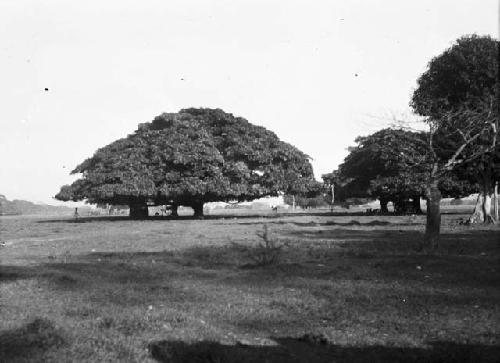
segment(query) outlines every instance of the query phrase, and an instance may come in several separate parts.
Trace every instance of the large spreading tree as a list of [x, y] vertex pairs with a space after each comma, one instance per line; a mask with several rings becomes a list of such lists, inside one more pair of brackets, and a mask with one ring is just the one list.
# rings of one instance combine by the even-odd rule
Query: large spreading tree
[[425, 137], [424, 133], [392, 129], [384, 129], [368, 136], [356, 138], [357, 146], [350, 148], [349, 154], [339, 168], [338, 176], [343, 180], [342, 187], [344, 194], [354, 197], [366, 197], [379, 198], [381, 205], [381, 210], [387, 213], [387, 202], [392, 201], [398, 211], [406, 211], [406, 202], [410, 199], [416, 202], [413, 207], [415, 213], [420, 211], [420, 197], [423, 193], [422, 181], [418, 172], [408, 164], [408, 159], [416, 155], [422, 154], [422, 149], [425, 145]]
[[429, 167], [428, 171], [427, 194], [428, 203], [426, 233], [426, 244], [431, 250], [438, 247], [440, 228], [440, 209], [439, 204], [441, 196], [438, 186], [441, 180], [449, 174], [461, 169], [461, 173], [467, 174], [481, 186], [484, 197], [483, 208], [487, 221], [491, 221], [490, 201], [494, 183], [499, 179], [498, 171], [499, 99], [499, 42], [487, 36], [483, 37], [473, 35], [460, 38], [455, 44], [440, 55], [431, 60], [427, 69], [418, 80], [411, 104], [416, 113], [425, 117], [430, 129], [428, 144]]
[[[387, 203], [393, 201], [395, 212], [400, 213], [421, 213], [420, 202], [421, 197], [425, 198], [428, 164], [427, 149], [428, 132], [387, 128], [366, 136], [356, 138], [357, 145], [349, 148], [350, 152], [344, 161], [334, 173], [323, 175], [324, 179], [332, 179], [336, 186], [336, 193], [339, 200], [354, 197], [379, 199], [382, 212], [388, 213]], [[445, 196], [456, 197], [467, 195], [475, 191], [474, 186], [469, 184], [467, 180], [460, 179], [458, 175], [450, 175], [440, 181], [439, 189]]]
[[203, 203], [219, 201], [248, 201], [267, 196], [275, 196], [281, 192], [291, 194], [303, 194], [317, 186], [308, 156], [293, 146], [280, 140], [273, 132], [218, 109], [201, 109], [189, 108], [176, 113], [165, 113], [155, 118], [152, 122], [140, 124], [135, 132], [100, 149], [91, 157], [76, 167], [72, 172], [82, 177], [70, 185], [64, 185], [55, 197], [60, 200], [86, 200], [91, 203], [129, 204], [131, 217], [146, 217], [148, 205], [170, 205], [174, 209], [181, 205], [193, 207], [196, 216], [203, 216]]

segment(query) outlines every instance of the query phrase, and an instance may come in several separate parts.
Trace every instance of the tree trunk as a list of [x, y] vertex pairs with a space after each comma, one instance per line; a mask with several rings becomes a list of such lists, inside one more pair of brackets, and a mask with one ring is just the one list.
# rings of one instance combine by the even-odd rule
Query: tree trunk
[[479, 193], [477, 198], [476, 203], [474, 210], [472, 214], [469, 218], [468, 223], [471, 224], [478, 223], [482, 223], [484, 220], [483, 206], [483, 202], [484, 198], [482, 193]]
[[171, 205], [170, 212], [171, 210], [170, 216], [174, 217], [178, 217], [178, 205]]
[[405, 200], [401, 199], [396, 199], [393, 201], [394, 213], [398, 214], [402, 214], [406, 213], [406, 211]]
[[388, 213], [388, 200], [384, 198], [380, 198], [379, 200], [380, 204], [380, 209], [381, 213]]
[[499, 205], [498, 186], [498, 182], [495, 183], [494, 192], [494, 217], [496, 222], [499, 222]]
[[199, 202], [191, 205], [194, 211], [194, 217], [196, 218], [200, 218], [200, 219], [204, 217], [203, 208], [204, 203], [203, 202]]
[[130, 218], [137, 219], [143, 219], [148, 218], [148, 207], [146, 203], [144, 203], [137, 202], [129, 205], [130, 210], [129, 214]]
[[424, 247], [430, 251], [435, 251], [439, 246], [440, 231], [441, 219], [440, 204], [441, 198], [441, 193], [438, 187], [438, 180], [430, 180], [427, 190], [427, 210], [426, 225], [424, 241]]
[[485, 173], [484, 177], [483, 188], [484, 196], [482, 210], [483, 208], [484, 222], [485, 224], [496, 223], [496, 219], [493, 218], [492, 213], [492, 199], [495, 190], [495, 186], [492, 180], [490, 173]]
[[483, 213], [484, 217], [484, 223], [488, 224], [497, 222], [493, 219], [493, 217], [491, 212], [492, 208], [492, 195], [490, 194], [485, 194], [484, 196], [482, 208]]
[[497, 218], [492, 215], [492, 197], [495, 198], [496, 183], [494, 186], [490, 173], [483, 173], [482, 177], [483, 181], [482, 190], [478, 197], [475, 208], [473, 214], [469, 217], [468, 223], [483, 223], [488, 224], [497, 222]]
[[413, 208], [413, 213], [418, 214], [422, 214], [422, 212], [420, 200], [420, 195], [415, 195], [417, 196], [413, 196], [412, 206]]

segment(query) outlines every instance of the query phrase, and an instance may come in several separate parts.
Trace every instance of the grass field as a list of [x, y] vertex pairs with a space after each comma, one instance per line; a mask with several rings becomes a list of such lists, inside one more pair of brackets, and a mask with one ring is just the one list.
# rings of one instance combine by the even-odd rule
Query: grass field
[[[122, 217], [73, 219], [5, 217], [0, 218], [0, 238], [6, 245], [0, 249], [0, 362], [33, 361], [214, 362], [500, 362], [500, 229], [496, 226], [464, 226], [457, 223], [461, 215], [444, 215], [442, 245], [438, 254], [430, 256], [417, 251], [423, 234], [424, 216], [402, 217], [311, 214], [257, 216], [210, 216], [204, 220], [192, 219], [131, 221]], [[269, 227], [270, 237], [280, 248], [277, 263], [266, 266], [255, 263], [264, 223]]]

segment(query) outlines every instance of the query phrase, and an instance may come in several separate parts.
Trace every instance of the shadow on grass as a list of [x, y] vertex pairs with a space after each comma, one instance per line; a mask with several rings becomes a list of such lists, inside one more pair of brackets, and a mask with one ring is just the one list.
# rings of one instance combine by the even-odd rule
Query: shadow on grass
[[[338, 222], [330, 221], [323, 223], [313, 222], [315, 221], [307, 222], [279, 221], [273, 222], [269, 222], [269, 224], [277, 224], [282, 225], [289, 224], [294, 225], [300, 227], [308, 227], [331, 226], [368, 226], [366, 227], [375, 226], [387, 226], [391, 225], [396, 226], [400, 225], [402, 226], [411, 225], [414, 223], [395, 223], [388, 221], [373, 220], [373, 221], [362, 223], [356, 220], [352, 220], [348, 222]], [[246, 225], [255, 225], [262, 224], [262, 222], [242, 222], [237, 224]]]
[[[277, 263], [267, 266], [256, 265], [250, 256], [255, 246], [232, 244], [224, 246], [196, 246], [177, 251], [139, 252], [105, 252], [76, 256], [65, 262], [53, 262], [40, 265], [35, 269], [31, 267], [0, 267], [0, 282], [33, 277], [45, 279], [54, 289], [84, 291], [88, 288], [102, 290], [103, 300], [107, 295], [110, 285], [117, 286], [118, 294], [108, 298], [119, 303], [134, 304], [136, 299], [125, 290], [124, 285], [139, 290], [152, 298], [163, 294], [176, 295], [176, 291], [171, 285], [171, 281], [222, 281], [226, 284], [243, 286], [257, 284], [261, 285], [290, 283], [290, 279], [305, 278], [318, 281], [376, 281], [397, 282], [405, 281], [461, 287], [493, 287], [500, 284], [500, 275], [497, 268], [500, 254], [498, 243], [499, 234], [491, 231], [481, 231], [461, 239], [460, 235], [448, 234], [443, 236], [443, 247], [448, 249], [444, 253], [431, 256], [415, 252], [422, 234], [414, 231], [400, 232], [392, 230], [367, 231], [339, 229], [333, 231], [325, 231], [321, 234], [298, 231], [300, 239], [282, 248]], [[198, 300], [197, 296], [185, 297]], [[122, 295], [131, 296], [121, 300]], [[470, 253], [461, 255], [464, 251]]]
[[0, 331], [0, 362], [35, 361], [44, 361], [43, 355], [49, 351], [57, 349], [65, 345], [66, 343], [63, 332], [56, 328], [51, 321], [42, 318], [38, 318], [22, 327], [14, 330]]
[[60, 219], [49, 219], [36, 221], [38, 223], [42, 224], [59, 223], [76, 223], [110, 222], [131, 221], [129, 222], [152, 221], [172, 221], [195, 220], [199, 221], [210, 220], [249, 219], [261, 218], [262, 219], [277, 219], [286, 216], [302, 216], [306, 215], [311, 216], [323, 216], [327, 214], [316, 214], [276, 213], [250, 213], [245, 215], [238, 214], [210, 215], [206, 215], [202, 218], [191, 216], [180, 216], [176, 217], [168, 216], [151, 216], [147, 218], [139, 219], [134, 219], [127, 216], [103, 216], [81, 217], [77, 219], [71, 217]]
[[268, 281], [270, 273], [274, 280], [293, 277], [302, 277], [316, 279], [369, 279], [420, 281], [425, 278], [429, 282], [439, 278], [440, 283], [447, 283], [459, 286], [486, 286], [500, 282], [500, 278], [497, 267], [500, 255], [500, 230], [447, 233], [442, 235], [441, 252], [432, 256], [417, 253], [423, 234], [419, 231], [388, 229], [368, 230], [339, 228], [318, 230], [304, 229], [284, 232], [278, 236], [278, 243], [289, 243], [282, 248], [278, 263], [267, 267], [255, 265], [250, 256], [258, 241], [252, 246], [235, 243], [223, 246], [197, 246], [176, 251], [140, 252], [107, 252], [73, 256], [66, 261], [53, 261], [36, 266], [0, 266], [0, 283], [21, 279], [40, 278], [50, 281], [53, 287], [63, 289], [83, 289], [89, 284], [134, 284], [146, 287], [161, 284], [168, 279], [194, 279], [201, 280], [223, 278], [246, 279]]
[[[71, 217], [55, 219], [45, 219], [36, 222], [41, 224], [58, 223], [85, 223], [98, 222], [139, 221], [168, 221], [191, 220], [218, 220], [235, 219], [240, 220], [260, 218], [265, 219], [278, 219], [282, 217], [349, 217], [377, 217], [363, 212], [332, 212], [327, 211], [311, 212], [271, 212], [265, 211], [261, 212], [257, 211], [249, 211], [248, 213], [242, 214], [235, 213], [233, 214], [208, 214], [201, 218], [190, 216], [180, 216], [176, 217], [168, 216], [152, 216], [142, 219], [133, 219], [127, 216], [120, 215], [118, 216], [107, 215], [101, 216], [87, 216], [76, 218]], [[409, 216], [405, 214], [397, 214], [392, 213], [379, 215], [384, 217], [397, 216]], [[381, 225], [386, 225], [386, 222], [381, 222]], [[357, 224], [356, 220], [350, 223]], [[350, 224], [339, 224], [342, 225], [352, 225]], [[362, 225], [371, 225], [363, 223]]]
[[37, 265], [37, 272], [27, 269], [25, 276], [37, 279], [39, 284], [58, 292], [66, 292], [101, 305], [132, 306], [144, 305], [145, 299], [151, 302], [158, 302], [181, 303], [186, 301], [202, 303], [205, 299], [194, 291], [185, 291], [182, 287], [172, 286], [172, 281], [193, 280], [205, 279], [214, 276], [203, 271], [165, 262], [171, 258], [169, 253], [158, 252], [154, 253], [95, 253], [83, 256], [78, 256], [67, 262], [54, 262]]
[[[379, 252], [392, 251], [396, 253], [401, 252], [407, 252], [413, 250], [418, 250], [423, 239], [423, 231], [398, 229], [350, 229], [336, 228], [338, 229], [320, 230], [294, 230], [283, 232], [284, 237], [285, 236], [312, 241], [319, 239], [350, 243], [343, 246], [355, 249], [362, 248], [366, 250], [374, 250]], [[442, 233], [440, 237], [440, 251], [437, 253], [474, 253], [472, 252], [481, 253], [481, 249], [490, 250], [496, 253], [500, 253], [500, 229], [492, 229], [490, 230], [479, 230], [469, 231], [459, 230], [451, 232]]]
[[0, 264], [0, 283], [13, 281], [33, 278], [35, 272], [30, 268], [26, 266], [6, 266]]
[[219, 343], [203, 341], [190, 344], [179, 341], [159, 341], [150, 343], [148, 347], [152, 357], [159, 362], [179, 363], [198, 362], [215, 362], [222, 363], [239, 362], [244, 363], [271, 362], [275, 363], [296, 362], [373, 362], [377, 363], [388, 362], [425, 362], [444, 363], [448, 362], [487, 363], [497, 362], [500, 355], [500, 346], [494, 346], [467, 344], [459, 344], [448, 342], [430, 342], [428, 348], [420, 348], [380, 346], [368, 346], [364, 347], [332, 345], [325, 343], [313, 343], [292, 338], [273, 338], [276, 345], [259, 346], [241, 345], [224, 345]]

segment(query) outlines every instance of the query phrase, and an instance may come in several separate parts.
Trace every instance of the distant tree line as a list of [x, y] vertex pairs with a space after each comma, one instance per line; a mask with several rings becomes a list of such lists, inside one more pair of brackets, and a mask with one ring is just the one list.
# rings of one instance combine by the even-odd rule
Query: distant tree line
[[56, 215], [60, 214], [62, 215], [70, 213], [73, 209], [69, 207], [63, 206], [57, 206], [42, 204], [34, 203], [29, 201], [23, 200], [15, 199], [11, 201], [7, 199], [4, 195], [0, 194], [0, 215]]

